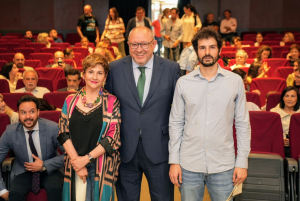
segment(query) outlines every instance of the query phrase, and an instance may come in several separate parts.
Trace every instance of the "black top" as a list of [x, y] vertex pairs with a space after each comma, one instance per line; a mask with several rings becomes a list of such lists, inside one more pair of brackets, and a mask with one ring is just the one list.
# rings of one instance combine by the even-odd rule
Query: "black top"
[[294, 67], [294, 62], [296, 61], [293, 61], [289, 60], [289, 63], [291, 67]]
[[83, 156], [87, 154], [95, 148], [102, 128], [103, 120], [102, 104], [100, 104], [90, 111], [91, 112], [86, 113], [78, 108], [76, 105], [70, 119], [69, 125], [69, 129], [71, 138], [73, 145], [79, 156]]
[[78, 19], [77, 26], [81, 27], [81, 31], [83, 35], [84, 36], [88, 38], [89, 42], [95, 42], [96, 36], [96, 29], [98, 26], [98, 22], [95, 16], [85, 17], [87, 16], [83, 15]]
[[202, 25], [202, 27], [217, 26], [219, 27], [219, 24], [216, 22], [214, 21], [212, 23], [204, 22]]

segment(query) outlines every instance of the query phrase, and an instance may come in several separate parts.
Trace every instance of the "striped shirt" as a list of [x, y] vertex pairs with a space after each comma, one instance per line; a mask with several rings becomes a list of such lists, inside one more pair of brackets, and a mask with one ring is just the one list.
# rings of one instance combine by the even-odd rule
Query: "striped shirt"
[[103, 31], [106, 31], [105, 37], [109, 38], [110, 39], [112, 43], [119, 43], [124, 41], [125, 39], [123, 33], [119, 33], [116, 37], [115, 34], [116, 32], [120, 32], [121, 30], [125, 30], [124, 22], [123, 22], [122, 18], [119, 17], [116, 21], [114, 25], [111, 20], [107, 19], [105, 25], [105, 30]]

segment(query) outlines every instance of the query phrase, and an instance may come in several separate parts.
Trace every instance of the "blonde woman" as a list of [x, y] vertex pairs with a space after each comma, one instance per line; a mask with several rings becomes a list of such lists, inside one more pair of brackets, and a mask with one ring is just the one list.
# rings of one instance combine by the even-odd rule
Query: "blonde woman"
[[3, 95], [1, 93], [0, 96], [0, 113], [5, 113], [9, 116], [11, 124], [15, 123], [19, 121], [19, 118], [18, 113], [13, 111], [13, 109], [12, 109], [8, 106], [6, 104], [3, 99]]
[[294, 36], [291, 32], [289, 32], [285, 33], [285, 34], [281, 42], [280, 41], [280, 46], [285, 46], [285, 43], [288, 42], [295, 41]]
[[48, 40], [48, 33], [43, 32], [45, 33], [40, 33], [37, 38], [37, 43], [41, 43], [45, 44], [47, 48], [50, 48], [51, 46], [51, 44]]

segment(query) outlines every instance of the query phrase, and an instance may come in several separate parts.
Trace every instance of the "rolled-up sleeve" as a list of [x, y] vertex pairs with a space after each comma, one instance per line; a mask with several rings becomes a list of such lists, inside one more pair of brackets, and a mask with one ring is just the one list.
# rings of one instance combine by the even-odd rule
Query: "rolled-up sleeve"
[[246, 104], [246, 98], [244, 86], [244, 85], [241, 79], [238, 84], [238, 95], [235, 101], [235, 126], [236, 130], [237, 146], [237, 156], [235, 166], [236, 167], [244, 168], [248, 168], [248, 157], [250, 152], [251, 130], [250, 122], [249, 117], [249, 113]]
[[184, 100], [181, 93], [180, 80], [181, 79], [179, 79], [176, 85], [171, 111], [169, 122], [169, 134], [170, 138], [169, 143], [169, 164], [179, 164], [180, 160], [180, 148], [183, 134], [185, 118], [184, 112], [185, 114], [184, 107]]

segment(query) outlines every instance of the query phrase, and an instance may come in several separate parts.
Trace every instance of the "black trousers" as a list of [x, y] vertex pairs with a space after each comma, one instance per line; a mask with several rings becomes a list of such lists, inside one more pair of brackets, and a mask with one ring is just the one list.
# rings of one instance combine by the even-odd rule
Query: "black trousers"
[[153, 164], [147, 157], [144, 151], [143, 144], [141, 138], [140, 138], [136, 152], [133, 158], [129, 163], [125, 163], [121, 162], [119, 171], [119, 175], [116, 186], [118, 201], [139, 201], [140, 199], [141, 184], [143, 172], [146, 177], [148, 182], [151, 199], [153, 201], [174, 201], [174, 186], [171, 182], [169, 176], [169, 166], [168, 162], [165, 162], [157, 164]]
[[[58, 201], [62, 200], [63, 174], [59, 171], [57, 170], [55, 171], [49, 175], [43, 171], [40, 175], [40, 187], [46, 190], [47, 194], [47, 197], [48, 201]], [[24, 172], [24, 173], [17, 175], [14, 179], [12, 183], [11, 188], [9, 191], [9, 200], [16, 201], [17, 201], [25, 200], [26, 195], [31, 191], [32, 181], [32, 172]]]

